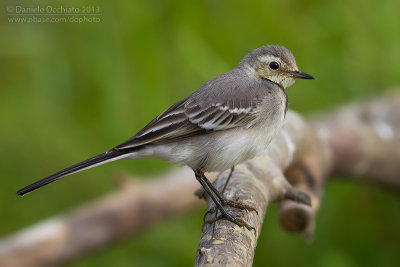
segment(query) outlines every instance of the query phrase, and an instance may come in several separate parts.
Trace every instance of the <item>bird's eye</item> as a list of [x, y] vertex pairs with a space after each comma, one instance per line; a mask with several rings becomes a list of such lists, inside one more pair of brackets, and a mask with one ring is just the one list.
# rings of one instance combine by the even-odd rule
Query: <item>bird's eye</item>
[[269, 63], [269, 67], [273, 70], [277, 70], [279, 67], [279, 63], [278, 63], [274, 61], [273, 61]]

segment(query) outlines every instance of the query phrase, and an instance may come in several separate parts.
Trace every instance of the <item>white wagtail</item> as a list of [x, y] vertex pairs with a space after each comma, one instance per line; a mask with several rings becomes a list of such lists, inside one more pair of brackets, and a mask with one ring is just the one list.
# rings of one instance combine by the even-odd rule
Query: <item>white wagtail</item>
[[285, 89], [294, 83], [296, 79], [315, 79], [310, 75], [299, 71], [293, 54], [283, 46], [270, 45], [255, 49], [244, 57], [237, 67], [207, 82], [191, 95], [173, 105], [154, 119], [130, 139], [104, 153], [69, 167], [34, 183], [18, 191], [17, 195], [23, 195], [64, 177], [105, 163], [122, 159], [134, 159], [150, 157], [158, 158], [171, 162], [187, 165], [193, 169], [196, 178], [215, 203], [223, 218], [250, 229], [246, 223], [227, 212], [223, 206], [247, 207], [225, 199], [203, 174], [208, 171], [223, 171], [262, 153], [281, 127], [287, 111], [288, 99]]

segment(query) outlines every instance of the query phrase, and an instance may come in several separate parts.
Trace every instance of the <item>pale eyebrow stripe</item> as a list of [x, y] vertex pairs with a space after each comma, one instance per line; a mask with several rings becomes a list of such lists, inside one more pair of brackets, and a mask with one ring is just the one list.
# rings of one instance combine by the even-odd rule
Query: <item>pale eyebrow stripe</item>
[[257, 58], [259, 59], [259, 60], [263, 62], [266, 62], [274, 60], [279, 62], [279, 63], [281, 62], [280, 58], [270, 55], [264, 55]]

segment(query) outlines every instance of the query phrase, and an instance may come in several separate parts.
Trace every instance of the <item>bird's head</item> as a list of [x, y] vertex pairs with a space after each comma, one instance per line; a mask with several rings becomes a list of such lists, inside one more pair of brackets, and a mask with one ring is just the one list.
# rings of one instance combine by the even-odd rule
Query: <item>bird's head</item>
[[242, 68], [257, 79], [264, 79], [269, 80], [285, 88], [286, 88], [293, 84], [296, 79], [314, 79], [314, 77], [299, 70], [296, 64], [296, 61], [291, 51], [282, 46], [273, 45], [269, 45], [254, 50], [245, 56], [238, 66]]

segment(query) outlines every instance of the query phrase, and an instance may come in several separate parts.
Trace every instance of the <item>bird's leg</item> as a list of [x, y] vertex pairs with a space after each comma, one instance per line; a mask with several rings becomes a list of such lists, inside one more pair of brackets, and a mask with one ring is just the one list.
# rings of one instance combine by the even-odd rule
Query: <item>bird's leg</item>
[[242, 210], [255, 211], [258, 213], [255, 208], [245, 204], [239, 201], [235, 201], [226, 199], [223, 195], [223, 194], [230, 179], [234, 170], [234, 167], [232, 167], [229, 175], [222, 191], [222, 195], [214, 186], [204, 175], [205, 174], [201, 175], [205, 178], [205, 181], [209, 187], [215, 194], [219, 199], [222, 205], [240, 209]]
[[[224, 192], [229, 182], [234, 170], [234, 166], [232, 166], [230, 170], [230, 172], [227, 178], [223, 188], [221, 192], [221, 196], [223, 197]], [[218, 214], [218, 210], [217, 210], [214, 217], [214, 222], [217, 221]], [[215, 227], [215, 223], [213, 223], [212, 237], [213, 235], [214, 237]], [[207, 211], [204, 217], [204, 222], [206, 222], [207, 215], [209, 211]]]
[[230, 170], [230, 172], [225, 183], [223, 188], [221, 192], [222, 197], [223, 195], [225, 190], [231, 178], [235, 168], [233, 165]]
[[228, 200], [220, 194], [220, 193], [209, 180], [205, 177], [204, 173], [202, 173], [201, 176], [205, 178], [204, 179], [208, 186], [214, 193], [218, 198], [222, 204], [224, 204], [229, 201]]
[[204, 175], [204, 173], [199, 171], [195, 171], [195, 174], [196, 178], [200, 183], [204, 189], [209, 195], [220, 211], [221, 211], [222, 215], [219, 219], [225, 219], [232, 222], [241, 227], [245, 227], [249, 230], [255, 229], [240, 218], [237, 218], [241, 216], [236, 216], [232, 215], [226, 211], [221, 202], [221, 201], [217, 195], [216, 197], [215, 191], [219, 193], [215, 188], [213, 189], [209, 187], [210, 183], [213, 188], [213, 186], [212, 185]]
[[231, 207], [238, 208], [242, 210], [254, 211], [258, 214], [257, 210], [254, 208], [250, 206], [238, 201], [227, 200], [223, 195], [230, 180], [233, 174], [233, 172], [235, 168], [233, 165], [230, 170], [230, 172], [225, 183], [223, 188], [221, 192], [221, 195], [224, 201], [223, 205], [226, 205]]
[[[228, 183], [229, 183], [229, 181], [232, 175], [234, 170], [234, 165], [230, 170], [230, 172], [225, 183], [223, 188], [221, 192], [221, 195], [224, 200], [223, 201], [225, 200], [225, 204], [227, 200], [225, 199], [223, 195]], [[206, 218], [209, 213], [214, 213], [215, 211], [215, 209], [211, 209], [207, 211], [204, 216], [204, 223], [206, 220]], [[218, 209], [214, 218], [215, 221], [218, 214]]]

